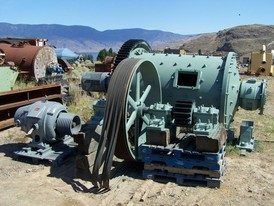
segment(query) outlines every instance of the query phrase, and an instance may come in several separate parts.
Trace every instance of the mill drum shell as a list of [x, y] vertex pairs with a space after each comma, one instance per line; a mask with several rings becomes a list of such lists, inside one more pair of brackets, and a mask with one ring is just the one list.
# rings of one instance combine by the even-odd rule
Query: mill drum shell
[[0, 46], [0, 50], [2, 50], [5, 54], [5, 61], [8, 61], [16, 63], [15, 64], [18, 68], [21, 74], [25, 74], [31, 77], [34, 77], [37, 81], [40, 79], [45, 77], [47, 73], [47, 69], [50, 64], [52, 63], [57, 64], [57, 57], [54, 49], [50, 47], [46, 46], [34, 46], [26, 44], [21, 45], [7, 44], [1, 43]]

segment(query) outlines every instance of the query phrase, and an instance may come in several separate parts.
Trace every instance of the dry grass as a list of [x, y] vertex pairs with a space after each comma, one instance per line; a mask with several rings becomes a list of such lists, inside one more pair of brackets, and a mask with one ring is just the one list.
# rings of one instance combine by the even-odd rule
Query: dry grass
[[82, 122], [86, 123], [91, 117], [93, 114], [93, 102], [98, 99], [103, 98], [104, 95], [99, 93], [94, 93], [91, 95], [90, 95], [85, 92], [76, 84], [70, 84], [70, 93], [72, 97], [72, 102], [68, 105], [67, 106], [69, 112], [72, 113], [78, 114], [81, 117], [82, 121]]
[[13, 88], [13, 90], [28, 88], [30, 88], [36, 86], [37, 86], [35, 81], [33, 80], [31, 80], [27, 78], [22, 77], [17, 79]]
[[74, 84], [70, 84], [70, 93], [72, 97], [72, 102], [67, 106], [70, 113], [74, 113], [79, 115], [81, 118], [83, 122], [85, 122], [89, 120], [93, 113], [92, 105], [93, 101], [93, 99], [85, 93], [82, 92], [80, 88], [76, 85]]
[[236, 147], [235, 146], [234, 144], [230, 143], [228, 143], [226, 147], [226, 156], [235, 157], [235, 156], [239, 156], [240, 154], [240, 149]]

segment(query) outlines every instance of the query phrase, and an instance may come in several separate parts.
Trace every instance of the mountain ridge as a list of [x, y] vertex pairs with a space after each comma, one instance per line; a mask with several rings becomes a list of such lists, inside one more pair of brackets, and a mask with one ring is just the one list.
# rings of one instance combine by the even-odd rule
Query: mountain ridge
[[205, 34], [200, 35], [195, 37], [181, 45], [180, 49], [184, 49], [188, 53], [196, 53], [200, 50], [202, 54], [217, 55], [223, 55], [229, 52], [236, 52], [240, 56], [245, 56], [249, 55], [252, 51], [260, 51], [262, 45], [266, 45], [267, 51], [274, 50], [274, 25], [253, 24], [251, 25], [242, 25], [218, 31], [213, 33]]
[[91, 27], [78, 25], [74, 25], [70, 26], [58, 24], [39, 24], [35, 25], [25, 24], [0, 23], [0, 37], [44, 38], [48, 39], [50, 45], [53, 45], [57, 47], [66, 47], [77, 53], [86, 52], [97, 52], [103, 49], [107, 49], [111, 48], [117, 52], [124, 42], [130, 39], [143, 39], [147, 41], [154, 50], [162, 50], [165, 48], [179, 48], [184, 50], [188, 53], [200, 53], [207, 55], [224, 55], [228, 52], [236, 52], [240, 56], [248, 55], [253, 51], [259, 51], [263, 44], [267, 46], [267, 51], [274, 50], [274, 25], [265, 25], [261, 24], [243, 25], [233, 27], [210, 33], [184, 35], [158, 30], [149, 30], [138, 28], [122, 29], [99, 31]]
[[4, 38], [6, 37], [39, 38], [45, 38], [49, 40], [49, 44], [53, 45], [57, 47], [66, 47], [76, 52], [96, 52], [102, 49], [107, 48], [105, 49], [111, 48], [115, 51], [117, 51], [123, 43], [129, 39], [133, 39], [136, 38], [141, 39], [145, 39], [152, 47], [156, 45], [156, 47], [162, 43], [166, 44], [166, 43], [179, 40], [183, 42], [190, 37], [194, 36], [196, 35], [186, 35], [176, 34], [171, 32], [167, 32], [158, 30], [148, 30], [139, 28], [111, 30], [99, 31], [91, 27], [86, 26], [76, 25], [69, 26], [57, 24], [39, 24], [35, 25], [25, 24], [20, 24], [0, 23], [0, 37]]

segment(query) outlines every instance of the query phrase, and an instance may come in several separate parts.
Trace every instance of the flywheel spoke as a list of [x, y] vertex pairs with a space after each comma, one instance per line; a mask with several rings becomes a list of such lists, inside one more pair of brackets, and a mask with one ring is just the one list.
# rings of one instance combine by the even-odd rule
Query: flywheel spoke
[[128, 101], [131, 106], [132, 106], [134, 110], [137, 110], [136, 104], [137, 105], [136, 103], [130, 95], [128, 97]]
[[146, 123], [144, 124], [149, 125], [149, 120], [147, 116], [143, 115], [142, 118], [142, 120]]
[[128, 132], [130, 128], [134, 123], [137, 115], [137, 111], [133, 111], [131, 115], [126, 124], [126, 132]]
[[140, 102], [143, 104], [147, 97], [151, 89], [151, 87], [149, 84], [146, 89], [145, 90], [145, 91], [140, 99]]

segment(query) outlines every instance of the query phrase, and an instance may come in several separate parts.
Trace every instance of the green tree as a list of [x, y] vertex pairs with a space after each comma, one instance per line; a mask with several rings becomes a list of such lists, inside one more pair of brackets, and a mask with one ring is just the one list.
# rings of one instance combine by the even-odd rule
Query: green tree
[[113, 55], [113, 51], [111, 47], [108, 51], [108, 55], [111, 56]]
[[112, 48], [111, 47], [108, 51], [105, 49], [100, 50], [97, 57], [97, 61], [99, 61], [103, 62], [106, 56], [115, 56], [116, 55], [115, 51], [114, 53]]
[[107, 53], [106, 49], [103, 49], [99, 51], [97, 58], [97, 60], [103, 62], [105, 58], [106, 57], [108, 52]]
[[108, 52], [108, 56], [116, 56], [118, 54], [114, 52], [113, 53], [113, 49], [111, 47]]

